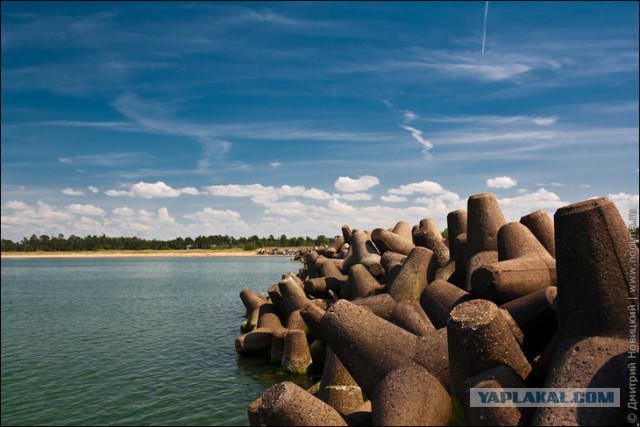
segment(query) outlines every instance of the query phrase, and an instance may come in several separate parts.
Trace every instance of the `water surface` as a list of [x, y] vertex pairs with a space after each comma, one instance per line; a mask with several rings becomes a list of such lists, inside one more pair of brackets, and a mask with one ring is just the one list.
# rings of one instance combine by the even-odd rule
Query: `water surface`
[[[95, 258], [91, 259], [3, 259], [1, 269], [1, 425], [248, 425], [245, 407], [273, 383], [293, 378], [276, 372], [262, 360], [240, 358], [234, 350], [234, 340], [243, 321], [244, 308], [238, 295], [244, 286], [262, 293], [284, 273], [299, 270], [300, 264], [287, 258]], [[309, 379], [296, 380], [303, 386], [310, 386]]]

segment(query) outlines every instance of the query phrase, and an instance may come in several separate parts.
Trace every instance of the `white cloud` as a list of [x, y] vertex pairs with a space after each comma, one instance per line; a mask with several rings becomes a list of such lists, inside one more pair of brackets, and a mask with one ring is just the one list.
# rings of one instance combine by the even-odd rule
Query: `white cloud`
[[199, 192], [196, 188], [192, 187], [186, 187], [179, 190], [182, 194], [194, 195], [198, 195], [200, 194]]
[[620, 212], [622, 217], [628, 225], [631, 222], [629, 218], [631, 210], [634, 209], [636, 210], [636, 223], [637, 221], [637, 212], [639, 208], [640, 199], [638, 194], [634, 195], [629, 194], [625, 193], [619, 193], [615, 194], [608, 194], [607, 198], [613, 201]]
[[93, 186], [89, 186], [88, 189], [93, 193], [98, 193], [99, 191], [99, 189]]
[[342, 194], [339, 196], [341, 200], [342, 199], [350, 201], [360, 201], [371, 200], [372, 196], [368, 194], [364, 193], [345, 193], [347, 194]]
[[337, 190], [344, 192], [359, 192], [367, 190], [379, 184], [378, 178], [369, 175], [365, 175], [357, 179], [355, 179], [345, 176], [341, 176], [335, 181], [334, 185]]
[[165, 222], [173, 222], [176, 220], [172, 217], [171, 217], [166, 207], [163, 207], [158, 210], [158, 217], [160, 221]]
[[507, 221], [518, 221], [523, 216], [540, 209], [545, 210], [552, 216], [558, 208], [571, 204], [568, 202], [562, 201], [558, 195], [543, 188], [539, 188], [536, 192], [523, 194], [512, 198], [503, 198], [498, 200]]
[[510, 188], [517, 185], [517, 181], [507, 176], [498, 177], [487, 179], [486, 183], [488, 187], [493, 188]]
[[74, 190], [71, 188], [64, 188], [62, 191], [63, 194], [67, 195], [76, 196], [81, 196], [85, 193], [79, 190]]
[[429, 149], [433, 148], [433, 144], [422, 136], [423, 132], [422, 131], [415, 128], [409, 126], [403, 125], [402, 128], [403, 128], [411, 133], [412, 137], [417, 141], [423, 146], [423, 154], [427, 154], [427, 153]]
[[112, 213], [117, 216], [122, 216], [129, 217], [134, 215], [135, 213], [136, 212], [132, 209], [127, 207], [124, 207], [120, 208], [116, 208], [112, 210]]
[[387, 191], [391, 194], [406, 195], [410, 195], [415, 193], [420, 194], [432, 195], [433, 194], [440, 194], [445, 192], [444, 188], [439, 184], [435, 182], [431, 181], [424, 181], [416, 183], [412, 183], [395, 188], [390, 189]]
[[7, 202], [5, 206], [10, 209], [17, 210], [25, 210], [30, 208], [27, 204], [21, 201], [18, 201], [12, 200]]
[[67, 206], [67, 210], [69, 213], [83, 215], [100, 215], [104, 214], [104, 210], [95, 206], [91, 205], [72, 204], [72, 205]]
[[386, 196], [384, 195], [380, 197], [382, 201], [386, 202], [387, 203], [399, 203], [408, 201], [409, 200], [405, 197], [399, 196], [392, 194], [393, 195]]
[[557, 120], [557, 116], [553, 116], [551, 117], [538, 117], [533, 119], [533, 123], [540, 126], [547, 126], [555, 124]]
[[161, 181], [154, 183], [139, 182], [129, 186], [129, 190], [115, 190], [111, 189], [104, 192], [109, 196], [124, 196], [146, 198], [148, 199], [155, 198], [179, 197], [181, 194], [198, 195], [199, 191], [193, 187], [187, 187], [180, 189], [174, 189]]
[[275, 169], [279, 168], [282, 164], [279, 162], [272, 162], [268, 164], [270, 165], [270, 166]]

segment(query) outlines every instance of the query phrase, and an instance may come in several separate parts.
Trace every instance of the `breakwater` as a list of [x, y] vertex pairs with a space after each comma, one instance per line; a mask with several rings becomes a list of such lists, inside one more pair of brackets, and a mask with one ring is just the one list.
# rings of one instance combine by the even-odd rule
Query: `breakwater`
[[[433, 219], [426, 218], [415, 226], [401, 220], [391, 229], [377, 228], [370, 232], [342, 226], [342, 232], [329, 246], [304, 254], [304, 267], [297, 273], [287, 273], [264, 294], [244, 288], [240, 294], [248, 316], [234, 345], [241, 355], [262, 357], [292, 374], [306, 374], [310, 369], [321, 373], [321, 380], [307, 391], [287, 381], [271, 386], [247, 408], [250, 425], [619, 425], [626, 423], [629, 397], [629, 309], [637, 315], [637, 291], [631, 282], [631, 270], [637, 267], [637, 242], [632, 244], [624, 221], [612, 201], [601, 197], [557, 209], [553, 220], [544, 210], [524, 215], [519, 222], [506, 222], [494, 194], [485, 193], [469, 196], [467, 210], [453, 211], [447, 216], [448, 236], [444, 240]], [[470, 403], [470, 389], [541, 388], [619, 388], [621, 407], [569, 407], [475, 406]]]

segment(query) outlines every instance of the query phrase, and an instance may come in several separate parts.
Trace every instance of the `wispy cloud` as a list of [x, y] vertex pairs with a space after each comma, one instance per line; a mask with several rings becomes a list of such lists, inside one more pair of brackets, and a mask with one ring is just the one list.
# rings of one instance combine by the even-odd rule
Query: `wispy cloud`
[[428, 157], [428, 151], [433, 148], [433, 144], [422, 136], [423, 132], [420, 130], [403, 124], [402, 128], [403, 128], [411, 133], [411, 136], [423, 146], [423, 154]]
[[152, 155], [146, 153], [134, 152], [112, 152], [110, 153], [92, 155], [84, 155], [65, 157], [61, 157], [58, 159], [59, 163], [67, 165], [86, 166], [117, 167], [124, 165], [137, 163], [153, 159]]
[[77, 196], [83, 196], [84, 194], [84, 192], [80, 190], [75, 190], [71, 188], [64, 188], [61, 192], [66, 195]]

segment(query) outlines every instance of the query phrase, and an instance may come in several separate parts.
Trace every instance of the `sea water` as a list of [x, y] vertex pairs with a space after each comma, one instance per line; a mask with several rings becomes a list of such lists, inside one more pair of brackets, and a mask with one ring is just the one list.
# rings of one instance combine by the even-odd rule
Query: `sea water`
[[245, 287], [263, 293], [286, 272], [297, 272], [301, 265], [287, 258], [275, 257], [213, 258], [132, 258], [2, 259], [1, 267], [1, 425], [248, 425], [246, 407], [272, 384], [290, 379], [304, 387], [312, 385], [310, 379], [291, 377], [266, 364], [265, 360], [239, 357], [234, 348], [234, 340], [239, 334], [245, 311], [238, 294]]

